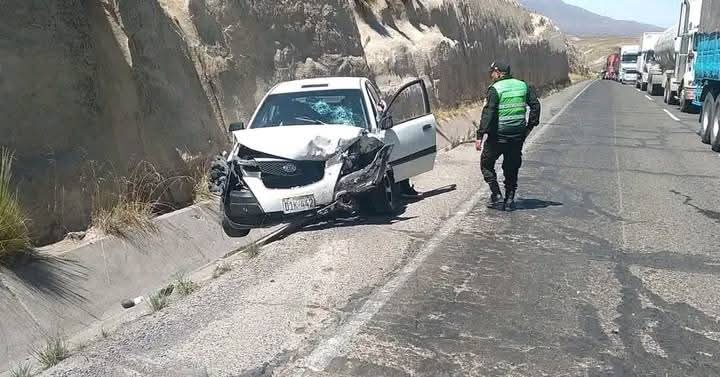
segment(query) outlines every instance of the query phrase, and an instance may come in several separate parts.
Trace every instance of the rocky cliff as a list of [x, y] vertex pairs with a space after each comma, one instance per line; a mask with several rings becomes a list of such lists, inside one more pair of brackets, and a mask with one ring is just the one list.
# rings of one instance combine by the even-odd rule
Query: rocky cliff
[[88, 225], [93, 203], [87, 171], [103, 169], [122, 176], [136, 161], [147, 160], [168, 174], [179, 174], [186, 167], [182, 155], [212, 154], [228, 146], [224, 129], [229, 122], [248, 119], [261, 96], [277, 81], [325, 75], [370, 75], [388, 92], [410, 77], [424, 77], [431, 86], [435, 103], [448, 106], [481, 98], [487, 88], [487, 66], [495, 59], [510, 60], [517, 75], [539, 86], [567, 82], [568, 62], [561, 36], [553, 29], [509, 0], [326, 0], [307, 2], [284, 0], [263, 1], [245, 0], [4, 0], [0, 20], [0, 114], [0, 144], [17, 151], [16, 177], [23, 204], [29, 211], [37, 240], [54, 241], [68, 231], [82, 229]]

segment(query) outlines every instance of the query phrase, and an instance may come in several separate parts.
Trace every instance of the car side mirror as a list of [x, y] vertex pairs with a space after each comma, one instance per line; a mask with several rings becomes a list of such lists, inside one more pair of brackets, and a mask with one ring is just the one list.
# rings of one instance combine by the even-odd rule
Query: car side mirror
[[243, 130], [245, 127], [243, 122], [233, 122], [235, 123], [230, 123], [229, 128], [228, 126], [229, 132], [233, 132], [241, 130]]
[[379, 121], [379, 125], [380, 129], [384, 130], [391, 129], [394, 125], [394, 123], [391, 115], [387, 113], [384, 113], [381, 117]]

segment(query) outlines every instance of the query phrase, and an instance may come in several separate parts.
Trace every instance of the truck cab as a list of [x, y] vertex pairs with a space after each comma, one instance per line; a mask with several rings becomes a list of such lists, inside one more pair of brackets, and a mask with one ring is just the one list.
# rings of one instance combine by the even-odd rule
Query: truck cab
[[641, 44], [637, 64], [637, 68], [639, 75], [636, 87], [644, 91], [646, 90], [655, 94], [660, 90], [656, 87], [648, 87], [651, 75], [658, 73], [659, 67], [655, 58], [655, 47], [661, 35], [662, 37], [663, 32], [645, 32], [641, 37]]
[[621, 47], [620, 56], [620, 82], [624, 84], [637, 82], [639, 78], [639, 72], [637, 67], [640, 47], [639, 45], [626, 45]]
[[703, 0], [683, 0], [681, 7], [681, 11], [677, 35], [675, 39], [674, 47], [676, 60], [675, 69], [670, 78], [671, 92], [675, 93], [677, 97], [677, 101], [671, 101], [679, 104], [683, 112], [691, 112], [696, 109], [693, 104], [696, 88], [694, 66], [694, 60], [697, 54], [695, 50], [695, 39], [699, 30]]

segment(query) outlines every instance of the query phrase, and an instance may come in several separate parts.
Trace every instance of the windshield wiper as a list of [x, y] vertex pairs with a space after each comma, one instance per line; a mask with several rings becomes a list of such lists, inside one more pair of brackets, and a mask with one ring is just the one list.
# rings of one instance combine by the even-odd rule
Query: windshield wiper
[[327, 124], [321, 121], [305, 117], [297, 117], [294, 119], [298, 120], [311, 123], [311, 124], [320, 125], [325, 125]]

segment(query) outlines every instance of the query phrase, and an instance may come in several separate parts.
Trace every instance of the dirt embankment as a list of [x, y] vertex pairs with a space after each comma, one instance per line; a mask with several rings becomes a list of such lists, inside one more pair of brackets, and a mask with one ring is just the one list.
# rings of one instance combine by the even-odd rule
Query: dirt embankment
[[486, 69], [494, 58], [511, 61], [517, 75], [539, 86], [567, 81], [568, 62], [561, 36], [509, 0], [445, 0], [377, 1], [372, 9], [356, 9], [359, 0], [290, 1], [208, 0], [98, 0], [36, 1], [8, 0], [0, 13], [0, 111], [4, 118], [0, 124], [1, 144], [16, 151], [16, 180], [24, 207], [29, 210], [36, 239], [49, 242], [61, 238], [66, 232], [85, 228], [89, 222], [98, 175], [123, 175], [139, 160], [151, 161], [159, 170], [173, 174], [184, 173], [183, 154], [211, 154], [227, 147], [226, 124], [238, 120], [247, 121], [260, 97], [277, 81], [314, 76], [339, 75], [367, 75], [375, 77], [388, 92], [409, 77], [420, 76], [429, 80], [435, 103], [449, 106], [481, 98], [488, 86]]
[[356, 16], [368, 64], [380, 85], [389, 88], [395, 87], [411, 77], [425, 77], [432, 86], [435, 102], [444, 106], [454, 106], [466, 101], [475, 101], [484, 96], [490, 81], [486, 70], [494, 60], [503, 60], [511, 63], [515, 76], [524, 79], [537, 86], [542, 86], [565, 83], [568, 79], [568, 61], [564, 38], [546, 18], [531, 14], [518, 6], [514, 1], [498, 0], [464, 1], [459, 0], [449, 1], [422, 0], [418, 1], [379, 1], [369, 10], [356, 12]]
[[587, 63], [591, 71], [597, 73], [602, 71], [605, 65], [607, 57], [613, 53], [619, 53], [620, 47], [623, 45], [639, 44], [638, 37], [573, 37], [572, 42], [577, 48]]

